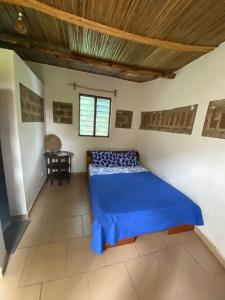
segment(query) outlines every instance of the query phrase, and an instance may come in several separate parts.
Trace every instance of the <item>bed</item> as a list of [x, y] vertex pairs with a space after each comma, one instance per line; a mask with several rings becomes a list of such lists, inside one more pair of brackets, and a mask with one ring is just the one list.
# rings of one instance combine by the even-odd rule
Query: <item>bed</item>
[[[192, 200], [182, 193], [139, 164], [139, 156], [136, 151], [136, 162], [131, 166], [113, 166], [112, 163], [108, 164], [105, 158], [102, 165], [93, 164], [93, 153], [98, 153], [87, 151], [87, 168], [89, 176], [89, 190], [93, 214], [92, 237], [92, 250], [100, 255], [104, 250], [106, 245], [114, 245], [119, 242], [145, 234], [164, 230], [182, 225], [203, 225], [203, 220], [200, 208]], [[123, 156], [126, 151], [113, 151], [113, 153], [118, 153]]]

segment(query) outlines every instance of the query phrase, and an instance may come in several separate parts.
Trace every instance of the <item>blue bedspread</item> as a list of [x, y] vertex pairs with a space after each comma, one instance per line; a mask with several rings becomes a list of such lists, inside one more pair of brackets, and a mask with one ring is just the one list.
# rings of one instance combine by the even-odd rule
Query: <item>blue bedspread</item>
[[96, 253], [101, 254], [105, 243], [114, 245], [120, 240], [125, 238], [138, 236], [144, 234], [164, 230], [176, 226], [184, 224], [204, 225], [200, 208], [191, 200], [186, 196], [164, 181], [150, 172], [140, 172], [142, 173], [120, 174], [91, 176], [89, 182], [89, 188], [94, 220], [92, 228], [92, 248]]

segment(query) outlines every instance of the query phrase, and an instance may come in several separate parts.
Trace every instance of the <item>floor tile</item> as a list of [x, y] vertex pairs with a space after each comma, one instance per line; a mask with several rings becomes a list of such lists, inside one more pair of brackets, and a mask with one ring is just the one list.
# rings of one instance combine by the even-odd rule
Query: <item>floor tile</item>
[[64, 218], [69, 216], [69, 200], [66, 200], [65, 194], [64, 196], [62, 192], [59, 192], [59, 193], [51, 195], [52, 196], [44, 200], [42, 198], [41, 201], [36, 204], [32, 210], [30, 217], [31, 220], [39, 220], [37, 221], [44, 220], [48, 220], [46, 221], [53, 220], [59, 218]]
[[96, 269], [105, 266], [113, 264], [133, 258], [138, 256], [138, 254], [134, 244], [126, 245], [109, 249], [103, 252], [103, 254], [99, 255], [95, 253], [91, 250], [90, 243], [90, 238], [86, 237], [86, 238], [75, 239], [68, 242], [68, 248], [67, 271], [67, 275], [79, 274], [87, 271]]
[[88, 288], [87, 275], [79, 275], [75, 277], [65, 278], [60, 280], [48, 282], [43, 284], [41, 300], [76, 300], [74, 299], [81, 300], [89, 300], [89, 292]]
[[135, 244], [140, 255], [143, 255], [151, 253], [167, 248], [167, 246], [160, 237], [160, 235], [159, 233], [155, 233], [153, 234], [149, 234], [137, 237]]
[[[52, 186], [45, 184], [37, 199], [30, 217], [32, 221], [22, 240], [16, 253], [12, 255], [4, 278], [0, 280], [0, 300], [51, 300], [90, 299], [114, 299], [119, 300], [136, 299], [136, 292], [141, 300], [225, 300], [225, 272], [211, 253], [194, 232], [189, 232], [168, 236], [165, 232], [142, 236], [133, 244], [108, 249], [101, 255], [96, 254], [90, 249], [91, 220], [87, 181], [85, 176], [72, 176], [69, 184], [65, 183], [60, 187], [56, 183]], [[41, 286], [39, 282], [43, 282], [42, 298], [39, 299]], [[66, 275], [75, 276], [65, 278]], [[83, 234], [87, 237], [81, 238]], [[29, 249], [24, 247], [33, 247]], [[90, 285], [88, 289], [88, 280]]]
[[136, 300], [137, 298], [135, 291], [132, 285], [131, 281], [124, 265], [125, 264], [115, 264], [117, 265], [107, 267], [88, 273], [88, 277], [90, 292], [90, 299], [93, 300]]
[[186, 232], [175, 234], [169, 235], [165, 232], [161, 232], [159, 233], [161, 237], [167, 246], [171, 247], [181, 245], [181, 244], [195, 240], [198, 240], [199, 238], [195, 232], [193, 231], [189, 231], [191, 232]]
[[202, 268], [208, 272], [209, 274], [214, 275], [221, 273], [224, 269], [217, 259], [201, 240], [199, 240], [189, 243], [185, 243], [183, 246], [194, 258]]
[[39, 283], [38, 285], [34, 285], [27, 287], [15, 289], [11, 291], [5, 292], [0, 292], [0, 299], [3, 300], [39, 300], [40, 296], [41, 289], [41, 285]]
[[156, 253], [159, 259], [164, 270], [169, 272], [171, 278], [176, 286], [180, 292], [189, 289], [206, 281], [210, 278], [207, 272], [204, 271], [186, 251], [181, 247], [172, 247], [174, 248], [167, 249]]
[[82, 215], [82, 219], [83, 225], [84, 236], [90, 236], [92, 233], [91, 229], [92, 225], [92, 218], [91, 214], [85, 214], [87, 215]]
[[225, 275], [220, 275], [211, 279], [205, 283], [201, 285], [189, 290], [182, 293], [181, 293], [175, 297], [174, 296], [174, 300], [224, 300], [225, 298]]
[[3, 278], [0, 279], [0, 291], [6, 291], [14, 289], [17, 287], [22, 273], [29, 250], [27, 249], [17, 249], [15, 253], [11, 255], [10, 256], [8, 265], [5, 273]]
[[32, 221], [30, 222], [35, 221], [39, 221], [44, 219], [43, 217], [47, 208], [48, 207], [46, 203], [45, 203], [38, 197], [34, 206], [32, 209], [31, 214], [30, 212], [29, 219]]
[[169, 271], [165, 270], [162, 267], [156, 255], [157, 254], [152, 254], [133, 259], [126, 262], [127, 268], [133, 282], [138, 295], [140, 300], [164, 300], [166, 296], [167, 298], [171, 297], [171, 299], [178, 294], [178, 290], [175, 286], [171, 277]]
[[23, 236], [18, 248], [22, 248], [29, 247], [37, 245], [46, 244], [50, 242], [51, 235], [52, 231], [52, 222], [48, 221], [42, 221], [35, 219], [36, 220], [31, 220], [31, 221], [26, 231]]
[[73, 181], [71, 187], [74, 187], [67, 193], [70, 194], [69, 200], [70, 198], [70, 208], [69, 206], [71, 216], [89, 214], [91, 210], [90, 209], [90, 205], [88, 189], [87, 180], [85, 176], [73, 176]]
[[19, 285], [21, 286], [25, 286], [33, 284], [42, 282], [44, 281], [57, 279], [65, 276], [66, 266], [66, 242], [59, 242], [61, 243], [56, 243], [30, 248], [26, 261], [23, 273]]
[[88, 214], [89, 214], [91, 210], [90, 209], [90, 205], [89, 200], [88, 200], [86, 195], [80, 195], [80, 192], [78, 195], [74, 196], [74, 199], [70, 201], [69, 208], [69, 212], [71, 216], [81, 215]]
[[59, 219], [55, 220], [53, 224], [53, 230], [52, 234], [51, 241], [61, 241], [75, 238], [82, 237], [83, 235], [82, 223], [81, 216], [76, 216], [78, 217], [71, 217]]
[[61, 195], [58, 195], [59, 198], [54, 199], [54, 201], [48, 203], [46, 207], [46, 210], [43, 215], [42, 218], [48, 220], [52, 220], [60, 218], [65, 218], [69, 216], [69, 200], [67, 200], [66, 195], [64, 195], [62, 194], [60, 198], [59, 196]]

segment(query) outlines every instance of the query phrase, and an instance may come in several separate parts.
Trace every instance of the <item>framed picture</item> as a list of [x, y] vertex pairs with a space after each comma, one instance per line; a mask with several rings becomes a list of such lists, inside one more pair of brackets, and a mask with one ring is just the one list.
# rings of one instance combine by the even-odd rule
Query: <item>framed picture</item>
[[203, 129], [202, 134], [202, 136], [212, 137], [216, 138], [220, 138], [224, 139], [225, 137], [225, 98], [221, 100], [213, 101], [209, 102], [209, 104], [207, 112]]
[[193, 105], [189, 106], [181, 107], [169, 110], [157, 111], [141, 112], [141, 120], [140, 129], [149, 130], [164, 131], [174, 133], [191, 134], [193, 127], [196, 114], [197, 110], [197, 105]]
[[57, 102], [53, 101], [53, 120], [55, 123], [68, 124], [72, 124], [72, 118], [73, 108], [72, 103]]
[[132, 123], [133, 111], [121, 110], [117, 110], [116, 113], [116, 118], [115, 127], [118, 128], [125, 128], [130, 129], [132, 125]]
[[21, 114], [22, 122], [44, 122], [44, 100], [38, 95], [20, 83], [19, 85], [20, 87], [20, 94], [21, 110]]

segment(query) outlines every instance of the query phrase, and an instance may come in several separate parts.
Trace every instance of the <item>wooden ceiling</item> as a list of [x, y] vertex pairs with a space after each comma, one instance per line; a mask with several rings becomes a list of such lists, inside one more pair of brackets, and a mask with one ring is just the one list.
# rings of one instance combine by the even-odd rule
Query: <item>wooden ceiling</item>
[[[176, 71], [199, 57], [212, 50], [225, 40], [225, 0], [100, 0], [44, 0], [40, 1], [30, 0], [23, 1], [9, 0], [0, 0], [0, 46], [15, 50], [23, 59], [110, 76], [138, 82], [146, 81], [161, 77], [173, 79]], [[29, 31], [24, 36], [15, 31], [15, 22], [17, 18], [18, 12], [22, 12]]]

